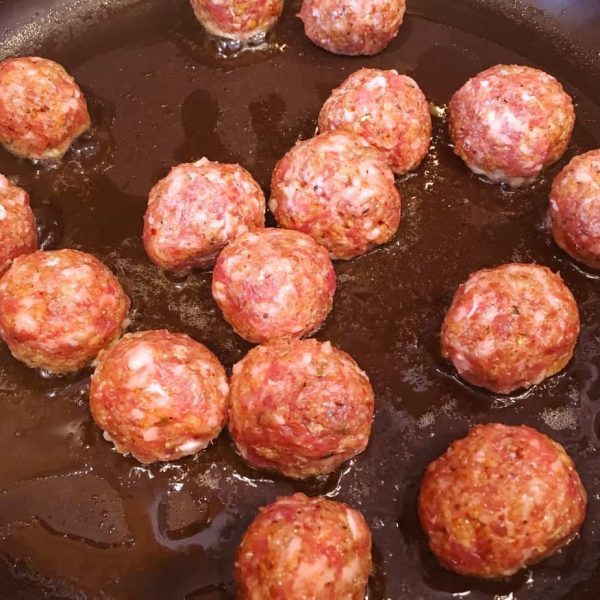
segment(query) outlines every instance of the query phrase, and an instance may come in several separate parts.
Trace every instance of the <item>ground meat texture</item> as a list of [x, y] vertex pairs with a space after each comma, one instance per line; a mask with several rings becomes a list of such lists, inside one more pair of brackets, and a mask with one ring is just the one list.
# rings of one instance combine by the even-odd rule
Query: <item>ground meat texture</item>
[[549, 212], [554, 239], [560, 247], [577, 260], [595, 269], [600, 269], [600, 150], [594, 150], [573, 159], [554, 180], [550, 197], [550, 207]]
[[516, 187], [535, 180], [543, 168], [559, 159], [566, 150], [574, 126], [575, 116], [572, 100], [557, 80], [546, 73], [526, 66], [498, 65], [483, 72], [468, 81], [453, 97], [449, 105], [449, 125], [455, 153], [462, 158], [474, 173], [484, 175], [494, 182], [504, 182]]
[[118, 452], [131, 455], [142, 463], [173, 460], [202, 451], [220, 433], [227, 419], [229, 388], [225, 370], [216, 357], [203, 345], [184, 335], [162, 330], [153, 330], [126, 335], [113, 346], [100, 354], [97, 367], [92, 378], [90, 406], [94, 420], [104, 431], [104, 437], [113, 443]]
[[255, 467], [275, 470], [295, 479], [332, 472], [341, 464], [364, 450], [368, 444], [374, 408], [374, 394], [368, 378], [349, 355], [337, 349], [330, 343], [310, 340], [280, 340], [253, 349], [234, 368], [232, 380], [230, 432], [242, 456]]
[[236, 557], [235, 572], [238, 600], [363, 600], [371, 568], [371, 532], [361, 513], [345, 504], [320, 497], [311, 499], [300, 493], [287, 497], [282, 497], [270, 505], [263, 507], [244, 535]]
[[93, 256], [76, 250], [40, 251], [18, 257], [0, 280], [0, 333], [14, 357], [31, 367], [37, 367], [56, 373], [76, 371], [89, 364], [100, 351], [120, 335], [125, 324], [130, 303], [119, 282], [109, 269]]
[[320, 131], [345, 130], [358, 134], [364, 138], [373, 146], [382, 152], [394, 173], [403, 174], [416, 168], [427, 154], [430, 144], [432, 124], [427, 101], [422, 91], [414, 80], [393, 70], [368, 69], [364, 68], [357, 71], [351, 75], [333, 92], [320, 111], [318, 123]]
[[253, 343], [262, 343], [273, 339], [287, 337], [299, 338], [308, 335], [318, 329], [332, 308], [333, 298], [336, 286], [334, 270], [326, 250], [307, 235], [293, 231], [270, 228], [247, 233], [235, 239], [219, 255], [213, 272], [212, 293], [224, 316], [240, 336]]
[[394, 182], [394, 177], [382, 154], [356, 134], [343, 131], [325, 133], [297, 144], [278, 162], [272, 176], [269, 206], [280, 226], [309, 234], [329, 250], [332, 259], [350, 259], [390, 240], [398, 229], [400, 218], [401, 199]]
[[274, 26], [281, 15], [283, 10], [283, 0], [190, 0], [197, 19], [209, 33], [217, 36], [241, 41], [245, 41], [264, 34]]
[[402, 23], [406, 7], [405, 0], [353, 0], [349, 2], [345, 0], [303, 0], [299, 16], [303, 22], [307, 37], [316, 45], [335, 54], [350, 55], [374, 55], [384, 49], [397, 34]]
[[549, 556], [568, 543], [579, 530], [585, 518], [586, 494], [572, 461], [560, 445], [541, 433], [529, 427], [491, 424], [473, 427], [467, 437], [454, 442], [444, 454], [427, 467], [421, 486], [419, 500], [419, 516], [431, 549], [445, 567], [462, 575], [484, 578], [506, 577]]
[[36, 222], [29, 204], [29, 195], [24, 190], [10, 182], [7, 178], [0, 174], [0, 276], [8, 269], [14, 258], [23, 254], [34, 252], [37, 248]]
[[574, 297], [559, 275], [540, 265], [512, 263], [491, 269], [485, 269], [473, 274], [458, 289], [443, 323], [441, 335], [441, 347], [443, 356], [452, 362], [461, 376], [471, 383], [498, 393], [509, 393], [517, 389], [532, 386], [563, 369], [572, 357], [579, 333], [579, 313]]
[[178, 165], [151, 190], [145, 216], [143, 238], [146, 251], [152, 261], [163, 269], [174, 271], [185, 271], [195, 267], [206, 267], [212, 265], [217, 255], [226, 243], [246, 232], [264, 227], [265, 199], [262, 190], [247, 171], [238, 165], [211, 162], [204, 158], [197, 162]]
[[50, 60], [36, 57], [24, 57], [4, 60], [0, 64], [0, 141], [11, 153], [31, 159], [59, 160], [69, 148], [74, 140], [90, 127], [90, 119], [85, 99], [78, 85], [62, 66]]

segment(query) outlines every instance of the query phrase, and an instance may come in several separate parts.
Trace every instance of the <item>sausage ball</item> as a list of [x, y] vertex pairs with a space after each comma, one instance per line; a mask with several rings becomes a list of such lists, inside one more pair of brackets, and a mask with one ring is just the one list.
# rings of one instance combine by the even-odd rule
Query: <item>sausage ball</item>
[[575, 157], [554, 180], [550, 196], [550, 207], [549, 212], [554, 238], [558, 245], [575, 259], [595, 269], [600, 269], [600, 149]]
[[128, 334], [111, 347], [101, 353], [92, 380], [90, 395], [90, 408], [95, 421], [104, 431], [104, 438], [112, 442], [119, 453], [130, 454], [140, 462], [169, 461], [199, 452], [218, 436], [227, 419], [229, 387], [225, 371], [217, 358], [203, 345], [184, 335], [162, 330], [155, 330]]
[[443, 322], [441, 334], [441, 354], [452, 363], [463, 378], [474, 385], [502, 394], [537, 384], [563, 369], [572, 357], [579, 333], [579, 313], [575, 299], [559, 275], [540, 265], [512, 263], [491, 269], [484, 269], [473, 274], [458, 289]]
[[374, 55], [384, 49], [397, 34], [402, 23], [406, 7], [405, 0], [354, 0], [350, 2], [343, 0], [303, 0], [299, 16], [303, 23], [307, 37], [316, 45], [335, 54], [350, 55]]
[[281, 15], [283, 10], [283, 0], [191, 0], [191, 4], [197, 19], [209, 33], [220, 37], [242, 41], [243, 42], [266, 33], [274, 26]]
[[67, 249], [55, 251], [36, 252], [18, 257], [0, 280], [0, 333], [14, 357], [31, 367], [38, 367], [51, 372], [60, 373], [76, 371], [88, 365], [99, 352], [119, 336], [125, 326], [130, 303], [117, 278], [94, 256], [80, 251]]
[[78, 85], [62, 66], [50, 60], [37, 57], [23, 57], [0, 61], [0, 142], [13, 154], [31, 159], [60, 160], [75, 140], [90, 127], [90, 119], [85, 99]]
[[226, 243], [248, 231], [264, 227], [265, 197], [260, 187], [248, 172], [240, 166], [208, 161], [205, 157], [198, 162], [178, 165], [151, 190], [144, 220], [143, 239], [147, 254], [154, 263], [164, 269], [174, 271], [185, 271], [195, 267], [206, 267], [212, 265], [217, 255]]
[[287, 337], [299, 338], [307, 335], [319, 328], [332, 308], [336, 283], [334, 270], [326, 250], [307, 235], [293, 231], [270, 228], [247, 233], [235, 239], [219, 255], [213, 272], [212, 293], [224, 316], [240, 336], [253, 343], [262, 343], [272, 339]]
[[36, 222], [29, 203], [29, 195], [24, 190], [10, 182], [7, 178], [0, 174], [0, 276], [4, 273], [17, 256], [34, 252], [37, 248], [37, 241]]
[[321, 109], [318, 121], [320, 131], [345, 130], [360, 135], [381, 152], [394, 173], [403, 174], [416, 168], [427, 154], [430, 144], [432, 124], [427, 101], [423, 93], [415, 81], [408, 76], [400, 75], [394, 70], [368, 69], [364, 68], [357, 71], [351, 75], [333, 92]]
[[280, 226], [309, 234], [330, 251], [331, 259], [351, 259], [389, 241], [397, 231], [400, 221], [401, 197], [394, 183], [394, 177], [382, 154], [355, 133], [335, 130], [298, 143], [278, 162], [272, 176], [269, 206]]
[[277, 340], [253, 349], [234, 367], [231, 385], [231, 411], [229, 429], [240, 453], [252, 466], [279, 471], [290, 478], [302, 478], [331, 472], [344, 462], [363, 451], [368, 444], [374, 408], [374, 394], [368, 378], [349, 355], [337, 349], [329, 342], [323, 343], [313, 339], [303, 340]]
[[484, 175], [494, 182], [503, 182], [515, 187], [532, 182], [545, 167], [558, 160], [566, 150], [574, 126], [575, 116], [572, 100], [557, 80], [548, 74], [530, 67], [513, 65], [498, 65], [484, 71], [468, 81], [452, 98], [449, 107], [450, 132], [454, 145], [454, 152], [461, 157], [474, 173]]
[[238, 600], [363, 600], [366, 590], [371, 568], [371, 532], [361, 513], [345, 504], [320, 497], [311, 499], [300, 493], [282, 498], [263, 508], [245, 533], [237, 553], [235, 568]]
[[536, 563], [568, 544], [580, 528], [585, 518], [586, 494], [572, 461], [561, 445], [530, 427], [489, 424], [473, 427], [467, 437], [454, 442], [444, 454], [427, 467], [421, 486], [419, 498], [419, 516], [431, 549], [445, 567], [462, 575], [484, 578], [507, 577], [525, 567]]

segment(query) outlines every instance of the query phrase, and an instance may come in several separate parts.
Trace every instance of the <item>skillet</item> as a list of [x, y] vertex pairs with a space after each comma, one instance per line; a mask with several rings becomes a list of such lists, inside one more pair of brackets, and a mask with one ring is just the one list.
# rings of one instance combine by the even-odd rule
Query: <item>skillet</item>
[[[132, 330], [163, 327], [185, 332], [208, 345], [229, 369], [250, 348], [226, 326], [210, 296], [210, 274], [195, 273], [186, 279], [166, 278], [145, 258], [140, 238], [147, 191], [174, 164], [203, 156], [248, 167], [267, 192], [273, 163], [299, 139], [313, 135], [318, 110], [332, 88], [360, 66], [394, 68], [415, 78], [430, 99], [435, 115], [433, 147], [420, 169], [397, 182], [403, 197], [403, 221], [393, 243], [354, 261], [336, 264], [338, 287], [334, 311], [317, 336], [350, 352], [370, 376], [377, 396], [376, 418], [368, 451], [331, 476], [299, 483], [248, 468], [236, 454], [226, 432], [205, 453], [175, 463], [145, 467], [115, 454], [92, 423], [87, 407], [89, 371], [70, 377], [46, 377], [17, 363], [0, 347], [0, 452], [0, 599], [91, 598], [162, 600], [233, 598], [232, 565], [237, 543], [259, 507], [293, 490], [340, 499], [362, 510], [374, 534], [374, 568], [368, 599], [583, 600], [600, 598], [600, 278], [575, 266], [550, 240], [545, 219], [550, 180], [573, 155], [600, 146], [600, 6], [596, 0], [413, 0], [398, 38], [381, 54], [370, 58], [340, 58], [314, 47], [303, 35], [296, 2], [288, 0], [284, 17], [265, 48], [225, 58], [197, 25], [186, 0], [0, 0], [0, 58], [33, 52], [59, 61], [74, 75], [88, 96], [94, 127], [57, 168], [31, 164], [0, 151], [0, 171], [30, 191], [45, 248], [72, 247], [95, 253], [117, 273], [133, 300]], [[425, 466], [473, 424], [490, 421], [531, 425], [552, 436], [573, 456], [589, 495], [589, 513], [580, 537], [565, 550], [541, 564], [505, 580], [484, 582], [456, 576], [442, 569], [428, 551], [416, 517], [418, 485]], [[519, 397], [497, 397], [462, 384], [439, 356], [439, 327], [454, 290], [473, 271], [513, 260], [540, 262], [561, 273], [579, 303], [583, 328], [574, 360], [563, 373]], [[557, 76], [576, 101], [577, 125], [568, 153], [532, 187], [511, 191], [484, 182], [470, 174], [450, 149], [443, 109], [453, 92], [470, 76], [498, 62], [532, 64]]]

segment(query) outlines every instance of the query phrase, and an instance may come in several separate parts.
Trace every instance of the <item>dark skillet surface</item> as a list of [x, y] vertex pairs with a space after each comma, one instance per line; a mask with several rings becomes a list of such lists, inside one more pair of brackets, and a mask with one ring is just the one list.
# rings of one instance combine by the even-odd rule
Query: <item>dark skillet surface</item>
[[[235, 548], [258, 507], [295, 490], [341, 499], [362, 510], [373, 531], [375, 570], [369, 590], [369, 600], [455, 598], [513, 600], [598, 598], [600, 549], [600, 279], [577, 268], [550, 240], [544, 219], [550, 179], [574, 154], [600, 146], [600, 84], [594, 55], [577, 52], [555, 29], [558, 10], [548, 19], [534, 11], [522, 13], [521, 3], [413, 1], [399, 37], [379, 56], [361, 59], [335, 57], [311, 45], [294, 15], [298, 5], [290, 2], [268, 50], [227, 61], [214, 57], [185, 0], [125, 3], [106, 3], [99, 13], [81, 1], [61, 18], [72, 25], [55, 28], [50, 1], [34, 26], [20, 26], [0, 42], [1, 54], [34, 52], [60, 61], [74, 74], [88, 96], [95, 128], [56, 169], [37, 169], [0, 151], [0, 171], [30, 190], [46, 248], [73, 247], [93, 252], [116, 271], [133, 299], [133, 330], [161, 327], [186, 332], [209, 346], [229, 368], [250, 348], [226, 326], [210, 296], [210, 274], [196, 273], [183, 281], [169, 280], [147, 262], [140, 238], [147, 191], [175, 163], [199, 158], [242, 163], [267, 191], [273, 163], [299, 139], [313, 135], [318, 109], [333, 87], [360, 66], [395, 68], [414, 77], [434, 104], [441, 107], [468, 77], [499, 61], [533, 64], [558, 76], [576, 100], [578, 122], [568, 154], [533, 187], [511, 192], [473, 177], [451, 151], [444, 120], [435, 117], [433, 150], [417, 172], [398, 182], [404, 201], [402, 226], [391, 245], [348, 263], [337, 263], [338, 289], [333, 312], [317, 336], [350, 352], [370, 376], [377, 395], [376, 418], [368, 451], [328, 478], [298, 483], [250, 469], [236, 455], [226, 432], [200, 456], [149, 468], [114, 453], [93, 424], [87, 408], [89, 373], [67, 378], [45, 378], [13, 361], [3, 345], [0, 350], [0, 400], [2, 404], [0, 494], [0, 599], [58, 598], [221, 599], [234, 597], [231, 575]], [[417, 522], [416, 497], [424, 466], [477, 422], [530, 424], [560, 441], [574, 458], [589, 494], [588, 516], [580, 538], [555, 557], [506, 581], [480, 582], [456, 576], [440, 568], [428, 550]], [[575, 358], [565, 371], [520, 398], [495, 397], [461, 384], [439, 357], [439, 326], [456, 286], [474, 270], [514, 260], [540, 262], [560, 272], [580, 303], [582, 332]], [[598, 9], [583, 0], [564, 30], [582, 30], [582, 38], [597, 30]], [[0, 22], [18, 23], [17, 2], [0, 2]]]

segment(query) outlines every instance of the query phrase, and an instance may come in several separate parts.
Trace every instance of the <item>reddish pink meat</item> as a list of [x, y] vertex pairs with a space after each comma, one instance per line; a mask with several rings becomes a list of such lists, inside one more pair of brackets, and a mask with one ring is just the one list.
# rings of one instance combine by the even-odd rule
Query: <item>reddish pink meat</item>
[[550, 197], [550, 207], [549, 212], [554, 238], [559, 246], [574, 258], [594, 269], [600, 269], [600, 150], [594, 150], [579, 156], [576, 156], [559, 174], [554, 180]]
[[545, 167], [559, 159], [567, 148], [575, 122], [575, 114], [571, 98], [555, 78], [539, 70], [524, 66], [512, 65], [498, 65], [484, 71], [468, 81], [462, 88], [455, 93], [449, 105], [449, 125], [455, 153], [462, 158], [472, 171], [486, 176], [493, 181], [504, 182], [516, 187], [533, 181]]
[[427, 100], [416, 82], [408, 76], [400, 75], [394, 70], [368, 69], [360, 69], [351, 75], [337, 88], [332, 93], [321, 109], [318, 122], [320, 131], [344, 130], [360, 135], [384, 155], [389, 166], [396, 174], [403, 174], [416, 168], [421, 162], [429, 150], [432, 125]]
[[401, 199], [394, 182], [394, 177], [382, 154], [368, 144], [366, 140], [354, 133], [343, 131], [332, 131], [296, 144], [276, 165], [272, 177], [269, 206], [280, 226], [309, 234], [329, 250], [332, 259], [351, 259], [389, 241], [397, 231], [400, 221]]
[[4, 176], [0, 174], [0, 276], [6, 271], [17, 256], [34, 252], [37, 248], [37, 235], [35, 218], [29, 204], [29, 195], [21, 188], [13, 184]]
[[406, 7], [405, 0], [354, 0], [350, 3], [346, 0], [304, 0], [299, 15], [304, 24], [306, 35], [313, 43], [335, 54], [350, 55], [373, 55], [384, 49], [397, 34], [402, 23]]
[[61, 65], [46, 59], [35, 57], [24, 57], [4, 60], [0, 64], [0, 141], [11, 153], [31, 159], [58, 160], [63, 156], [75, 139], [90, 127], [90, 119], [85, 99], [77, 84]]
[[317, 244], [311, 237], [299, 232], [270, 228], [244, 234], [229, 244], [218, 257], [213, 273], [212, 288], [213, 297], [223, 312], [224, 317], [234, 328], [239, 335], [252, 342], [259, 343], [282, 337], [303, 337], [315, 331], [323, 322], [331, 309], [336, 285], [333, 267], [325, 249]]
[[419, 516], [433, 552], [447, 568], [463, 575], [485, 578], [506, 577], [529, 565], [535, 564], [568, 543], [579, 530], [585, 517], [586, 494], [572, 461], [560, 445], [541, 433], [528, 427], [491, 424], [475, 426], [465, 438], [454, 442], [444, 454], [428, 466], [421, 485], [419, 500]]
[[124, 328], [130, 303], [119, 282], [109, 269], [92, 255], [74, 250], [40, 251], [18, 257], [0, 280], [0, 335], [8, 345], [14, 357], [32, 367], [38, 367], [54, 372], [67, 372], [79, 370], [90, 363], [99, 352], [119, 336]]
[[364, 450], [368, 444], [374, 408], [374, 395], [368, 378], [350, 356], [326, 342], [310, 340], [280, 340], [253, 349], [235, 366], [232, 379], [230, 432], [241, 454], [255, 467], [277, 470], [290, 477], [301, 478], [331, 472], [344, 462]]
[[198, 20], [206, 29], [209, 33], [222, 37], [244, 41], [256, 36], [264, 34], [274, 26], [281, 15], [283, 10], [283, 0], [191, 0], [192, 7]]
[[309, 498], [302, 494], [298, 493], [288, 497], [283, 497], [263, 508], [245, 533], [237, 554], [235, 568], [235, 577], [237, 584], [237, 599], [243, 600], [363, 600], [371, 568], [371, 532], [361, 513], [345, 504], [321, 498]]
[[229, 389], [225, 370], [215, 356], [204, 346], [185, 335], [160, 330], [127, 334], [113, 346], [100, 354], [97, 368], [93, 376], [90, 397], [90, 407], [95, 421], [105, 432], [105, 438], [113, 442], [118, 453], [129, 453], [142, 463], [173, 460], [199, 452], [218, 436], [227, 419]]
[[579, 313], [574, 297], [559, 275], [540, 265], [512, 263], [492, 269], [485, 269], [473, 274], [458, 289], [443, 322], [441, 337], [442, 355], [453, 363], [460, 375], [473, 384], [500, 393], [507, 393], [539, 383], [564, 368], [572, 357], [579, 333]]
[[153, 262], [164, 269], [174, 271], [184, 271], [196, 267], [206, 267], [213, 264], [216, 256], [227, 243], [246, 232], [264, 227], [265, 200], [263, 192], [248, 171], [239, 166], [209, 161], [204, 158], [194, 163], [181, 164], [173, 168], [167, 176], [155, 185], [150, 194], [144, 221], [143, 241], [146, 251]]

